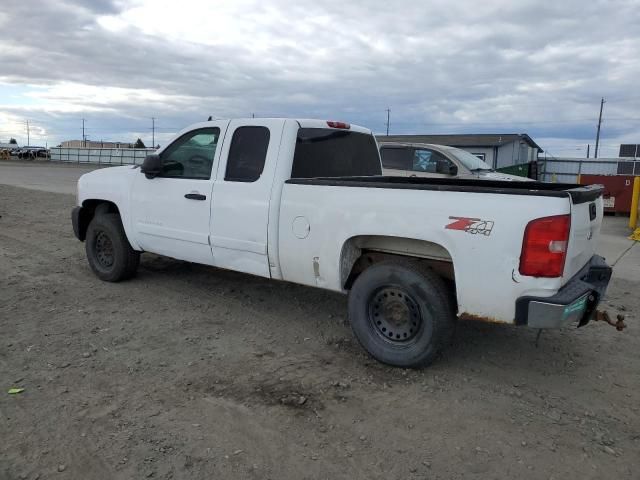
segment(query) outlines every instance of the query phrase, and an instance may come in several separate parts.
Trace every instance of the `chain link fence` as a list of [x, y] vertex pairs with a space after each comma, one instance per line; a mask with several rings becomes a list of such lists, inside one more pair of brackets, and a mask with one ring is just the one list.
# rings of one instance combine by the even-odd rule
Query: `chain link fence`
[[152, 148], [76, 148], [54, 147], [50, 149], [50, 160], [53, 162], [86, 164], [109, 165], [140, 165], [148, 154], [156, 150]]
[[539, 180], [547, 182], [577, 183], [579, 175], [640, 175], [640, 160], [612, 159], [589, 159], [556, 158], [552, 159], [539, 160]]

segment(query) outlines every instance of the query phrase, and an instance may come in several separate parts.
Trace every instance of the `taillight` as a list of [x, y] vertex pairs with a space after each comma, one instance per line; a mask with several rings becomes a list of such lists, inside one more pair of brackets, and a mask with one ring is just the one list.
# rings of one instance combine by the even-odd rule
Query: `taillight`
[[559, 277], [563, 274], [570, 229], [570, 215], [559, 215], [541, 218], [529, 222], [525, 230], [520, 262], [519, 270], [522, 275], [537, 277]]
[[343, 129], [350, 129], [350, 125], [349, 123], [334, 121], [326, 121], [327, 125], [332, 128]]

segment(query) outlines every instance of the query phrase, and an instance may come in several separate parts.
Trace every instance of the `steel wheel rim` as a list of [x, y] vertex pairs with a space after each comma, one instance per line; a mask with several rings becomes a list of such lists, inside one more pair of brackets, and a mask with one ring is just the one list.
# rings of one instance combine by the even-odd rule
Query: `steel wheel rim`
[[113, 266], [114, 260], [114, 255], [113, 244], [109, 236], [105, 232], [101, 231], [96, 234], [95, 240], [95, 250], [96, 258], [98, 262], [101, 266], [105, 268], [109, 268]]
[[403, 346], [412, 342], [422, 328], [423, 322], [418, 304], [406, 290], [398, 287], [383, 287], [374, 292], [369, 301], [368, 312], [369, 322], [374, 331], [387, 342], [399, 346]]

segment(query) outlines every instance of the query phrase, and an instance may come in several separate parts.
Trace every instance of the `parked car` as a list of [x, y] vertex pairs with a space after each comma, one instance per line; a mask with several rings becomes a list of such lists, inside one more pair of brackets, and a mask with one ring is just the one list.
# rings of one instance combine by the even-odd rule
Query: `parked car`
[[17, 153], [18, 158], [26, 159], [31, 158], [29, 159], [38, 158], [49, 158], [49, 151], [47, 148], [39, 146], [24, 146], [19, 149]]
[[487, 180], [516, 181], [531, 181], [528, 178], [497, 172], [490, 167], [484, 160], [464, 150], [452, 147], [432, 144], [410, 143], [383, 143], [379, 145], [385, 175], [399, 176], [443, 178], [475, 178]]
[[185, 129], [165, 147], [147, 157], [141, 167], [127, 166], [97, 170], [84, 175], [78, 180], [77, 205], [71, 214], [74, 233], [84, 243], [89, 266], [101, 280], [115, 282], [134, 276], [142, 251], [348, 294], [348, 314], [353, 332], [364, 348], [380, 362], [405, 367], [428, 364], [449, 343], [457, 317], [497, 323], [524, 325], [538, 329], [588, 323], [607, 288], [612, 269], [595, 252], [603, 214], [602, 187], [554, 183], [491, 181], [463, 178], [408, 178], [383, 176], [375, 138], [368, 129], [340, 122], [284, 119], [244, 119], [201, 122]]

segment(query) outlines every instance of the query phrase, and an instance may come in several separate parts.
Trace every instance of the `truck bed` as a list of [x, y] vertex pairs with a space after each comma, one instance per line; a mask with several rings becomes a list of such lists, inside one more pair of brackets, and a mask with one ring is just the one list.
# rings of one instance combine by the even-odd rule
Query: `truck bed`
[[573, 204], [585, 203], [596, 199], [604, 192], [604, 187], [600, 185], [582, 185], [562, 183], [528, 182], [516, 182], [474, 179], [409, 177], [370, 176], [368, 177], [329, 177], [307, 178], [293, 178], [286, 181], [286, 183], [293, 184], [374, 188], [449, 191], [502, 194], [509, 195], [523, 195], [557, 197], [565, 197], [570, 196]]

